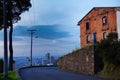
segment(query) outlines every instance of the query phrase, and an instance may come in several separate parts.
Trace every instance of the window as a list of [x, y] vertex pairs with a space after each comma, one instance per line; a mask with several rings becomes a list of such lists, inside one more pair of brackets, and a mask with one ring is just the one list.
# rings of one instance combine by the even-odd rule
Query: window
[[86, 30], [89, 30], [89, 22], [86, 22]]
[[106, 25], [107, 21], [107, 17], [105, 16], [103, 17], [102, 18], [102, 24], [105, 25]]
[[89, 34], [87, 37], [86, 35], [86, 43], [90, 43], [91, 38]]
[[103, 35], [103, 39], [106, 39], [108, 35], [107, 32], [104, 32]]
[[94, 45], [97, 41], [96, 33], [93, 33], [92, 36], [93, 43]]

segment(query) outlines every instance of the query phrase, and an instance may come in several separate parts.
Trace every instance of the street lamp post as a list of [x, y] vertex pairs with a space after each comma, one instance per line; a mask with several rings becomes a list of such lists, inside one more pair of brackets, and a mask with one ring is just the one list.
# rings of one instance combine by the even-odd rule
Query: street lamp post
[[27, 30], [30, 32], [31, 36], [31, 43], [30, 56], [30, 66], [32, 66], [32, 51], [33, 39], [33, 34], [34, 34], [36, 30]]

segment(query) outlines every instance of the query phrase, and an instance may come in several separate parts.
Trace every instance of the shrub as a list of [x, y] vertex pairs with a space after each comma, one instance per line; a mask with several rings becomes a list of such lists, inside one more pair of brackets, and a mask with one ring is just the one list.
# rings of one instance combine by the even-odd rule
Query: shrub
[[95, 50], [98, 56], [101, 57], [104, 63], [104, 67], [102, 71], [102, 75], [103, 74], [116, 77], [120, 78], [120, 77], [117, 76], [120, 76], [120, 71], [119, 73], [120, 69], [120, 63], [119, 65], [120, 61], [120, 43], [117, 39], [117, 33], [110, 33], [107, 38], [108, 39], [103, 40], [97, 44]]
[[120, 65], [119, 62], [120, 64], [120, 42], [117, 41], [117, 38], [116, 33], [111, 33], [107, 36], [109, 37], [105, 40], [102, 40], [101, 42], [96, 45], [96, 52], [99, 56], [103, 58], [103, 61], [107, 62], [111, 64], [113, 64], [117, 66]]
[[4, 76], [1, 72], [0, 76], [0, 80], [19, 80], [19, 78], [16, 72], [14, 71], [9, 71], [8, 73], [8, 77], [4, 77]]

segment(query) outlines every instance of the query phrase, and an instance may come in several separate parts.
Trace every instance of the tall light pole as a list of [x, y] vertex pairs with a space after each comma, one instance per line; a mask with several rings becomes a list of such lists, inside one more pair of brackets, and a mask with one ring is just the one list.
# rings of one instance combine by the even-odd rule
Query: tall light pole
[[32, 66], [32, 50], [33, 38], [33, 34], [34, 34], [36, 30], [34, 30], [30, 29], [32, 30], [28, 30], [31, 36], [31, 43], [30, 56], [30, 66]]
[[7, 8], [6, 3], [7, 5], [7, 0], [4, 0], [3, 3], [3, 19], [4, 33], [4, 77], [7, 77], [8, 75], [8, 52], [7, 39], [7, 12], [6, 14], [7, 11], [6, 6]]

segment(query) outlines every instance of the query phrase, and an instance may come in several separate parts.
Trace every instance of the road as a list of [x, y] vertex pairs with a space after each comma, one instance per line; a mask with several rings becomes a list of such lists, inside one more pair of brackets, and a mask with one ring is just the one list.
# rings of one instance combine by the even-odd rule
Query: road
[[21, 69], [19, 74], [20, 74], [22, 80], [101, 80], [103, 79], [92, 76], [85, 75], [72, 73], [68, 72], [64, 72], [57, 69], [59, 68], [55, 67], [38, 67], [36, 68], [31, 68]]

